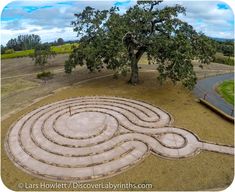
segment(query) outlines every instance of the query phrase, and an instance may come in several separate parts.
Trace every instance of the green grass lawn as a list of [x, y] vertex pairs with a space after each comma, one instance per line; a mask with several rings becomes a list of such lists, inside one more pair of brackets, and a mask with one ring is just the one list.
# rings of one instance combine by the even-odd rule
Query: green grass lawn
[[[31, 55], [34, 51], [32, 48], [31, 50], [17, 51], [13, 53], [7, 54], [1, 54], [1, 59], [8, 59], [13, 58], [26, 57]], [[57, 54], [70, 53], [72, 50], [72, 45], [78, 45], [76, 44], [63, 44], [65, 45], [56, 46], [52, 46], [52, 50], [56, 52]]]
[[227, 80], [229, 81], [225, 81], [218, 86], [217, 90], [220, 95], [229, 103], [234, 105], [234, 80]]

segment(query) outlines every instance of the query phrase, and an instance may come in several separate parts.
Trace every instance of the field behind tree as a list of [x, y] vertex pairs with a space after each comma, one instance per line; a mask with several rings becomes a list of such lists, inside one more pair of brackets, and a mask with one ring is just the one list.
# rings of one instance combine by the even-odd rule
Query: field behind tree
[[[14, 58], [27, 57], [31, 55], [32, 53], [33, 55], [34, 49], [29, 49], [31, 50], [16, 51], [13, 53], [5, 54], [1, 54], [1, 59], [7, 59]], [[53, 51], [54, 51], [58, 54], [70, 53], [72, 51], [72, 47], [78, 45], [77, 43], [73, 43], [73, 44], [68, 43], [66, 44], [55, 46], [51, 46], [52, 50]]]
[[[11, 111], [31, 103], [35, 99], [49, 94], [53, 92], [54, 90], [77, 83], [84, 80], [109, 74], [112, 75], [112, 71], [104, 70], [100, 73], [96, 72], [91, 73], [84, 67], [77, 67], [76, 70], [69, 75], [64, 73], [64, 63], [66, 59], [68, 59], [69, 54], [58, 54], [54, 59], [49, 60], [49, 64], [46, 71], [51, 71], [54, 75], [53, 79], [47, 81], [43, 81], [36, 78], [36, 74], [40, 72], [40, 68], [35, 66], [31, 58], [27, 57], [10, 59], [6, 59], [2, 60], [1, 65], [1, 80], [2, 86], [1, 90], [2, 94], [2, 115], [5, 115]], [[212, 63], [209, 65], [205, 65], [203, 69], [199, 68], [199, 64], [197, 61], [193, 61], [195, 70], [198, 78], [203, 78], [209, 76], [226, 73], [233, 72], [233, 66], [230, 66], [216, 63]], [[140, 61], [140, 72], [142, 72], [154, 74], [154, 78], [157, 82], [157, 77], [156, 66], [147, 64], [145, 55]], [[143, 82], [142, 74], [140, 74], [140, 78]]]
[[[1, 54], [1, 59], [8, 59], [15, 58], [28, 57], [33, 54], [34, 50], [35, 49], [29, 49], [31, 50], [16, 51], [13, 53], [6, 54]], [[72, 49], [73, 46], [77, 46], [80, 44], [76, 43], [66, 43], [66, 44], [54, 46], [51, 46], [53, 52], [54, 50], [56, 54], [62, 54], [71, 53]], [[222, 64], [234, 66], [234, 57], [231, 57], [223, 55], [223, 53], [219, 52], [217, 52], [214, 57], [214, 58], [213, 62], [217, 63], [221, 63]], [[148, 63], [146, 54], [141, 59], [139, 63], [143, 63], [146, 64]]]

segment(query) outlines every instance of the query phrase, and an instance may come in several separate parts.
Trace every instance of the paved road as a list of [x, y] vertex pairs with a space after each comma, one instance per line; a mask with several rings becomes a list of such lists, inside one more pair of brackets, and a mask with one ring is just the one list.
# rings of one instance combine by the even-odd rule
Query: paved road
[[230, 73], [226, 74], [217, 76], [211, 77], [204, 79], [198, 81], [193, 91], [196, 96], [202, 98], [203, 98], [215, 106], [223, 111], [229, 115], [233, 116], [234, 114], [233, 109], [233, 105], [232, 105], [228, 103], [222, 98], [220, 96], [216, 91], [215, 88], [216, 86], [225, 80], [234, 79], [234, 73]]

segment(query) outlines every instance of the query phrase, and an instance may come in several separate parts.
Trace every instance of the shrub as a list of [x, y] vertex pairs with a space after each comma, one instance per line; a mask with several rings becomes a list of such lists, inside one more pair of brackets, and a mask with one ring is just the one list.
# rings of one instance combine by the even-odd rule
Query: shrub
[[54, 76], [53, 75], [49, 70], [48, 72], [44, 71], [37, 74], [37, 76], [38, 79], [42, 79], [45, 80], [50, 79]]
[[234, 59], [231, 57], [224, 56], [216, 55], [214, 58], [213, 62], [220, 63], [227, 65], [233, 66], [234, 64]]
[[6, 51], [5, 49], [5, 54], [11, 54], [15, 52], [14, 49], [7, 49]]
[[36, 46], [32, 55], [31, 54], [32, 60], [34, 60], [35, 65], [39, 65], [40, 66], [42, 71], [44, 71], [44, 69], [46, 65], [47, 63], [48, 65], [48, 59], [53, 58], [51, 57], [55, 57], [55, 51], [52, 51], [51, 48], [50, 44], [46, 43], [44, 44], [40, 44]]
[[227, 65], [231, 65], [232, 67], [234, 64], [234, 59], [230, 58], [226, 58], [225, 61], [226, 66]]

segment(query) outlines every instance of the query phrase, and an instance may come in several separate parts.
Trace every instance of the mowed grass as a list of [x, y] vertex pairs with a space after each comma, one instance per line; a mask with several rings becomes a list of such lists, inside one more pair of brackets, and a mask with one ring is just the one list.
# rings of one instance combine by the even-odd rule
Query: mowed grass
[[[12, 115], [8, 118], [2, 121], [2, 179], [6, 186], [14, 190], [22, 190], [17, 187], [17, 183], [30, 183], [39, 184], [40, 182], [53, 183], [56, 182], [46, 181], [29, 175], [14, 166], [7, 156], [3, 147], [5, 136], [10, 126], [21, 116], [39, 107], [56, 101], [73, 97], [97, 95], [117, 96], [141, 100], [162, 108], [171, 114], [174, 119], [173, 126], [185, 128], [195, 133], [201, 140], [214, 142], [224, 144], [233, 145], [234, 141], [234, 131], [233, 124], [226, 121], [199, 103], [195, 102], [195, 97], [190, 92], [179, 85], [175, 86], [171, 83], [167, 81], [162, 87], [156, 79], [156, 73], [141, 73], [140, 76], [142, 83], [136, 86], [131, 86], [126, 83], [127, 79], [121, 78], [115, 81], [112, 77], [108, 77], [79, 85], [74, 85], [68, 88], [58, 91], [54, 94], [49, 96], [34, 104]], [[189, 158], [174, 160], [165, 159], [155, 155], [150, 155], [144, 159], [141, 163], [116, 176], [93, 182], [103, 184], [110, 182], [114, 184], [124, 183], [149, 183], [153, 185], [153, 188], [145, 190], [165, 190], [169, 191], [176, 190], [195, 190], [218, 189], [223, 189], [230, 185], [234, 176], [234, 157], [229, 155], [204, 151], [199, 154]], [[91, 189], [67, 188], [62, 190], [88, 190], [92, 191], [97, 190], [104, 190], [102, 189]], [[42, 190], [39, 188], [35, 189], [27, 189], [30, 190]], [[52, 190], [60, 190], [56, 188]], [[128, 190], [135, 190], [133, 189], [125, 189]], [[139, 189], [142, 191], [146, 189]]]
[[217, 89], [218, 93], [229, 103], [234, 105], [234, 80], [227, 80], [229, 81], [225, 81], [218, 86]]
[[[31, 56], [29, 55], [33, 54], [34, 50], [32, 48], [31, 50], [17, 51], [13, 53], [7, 54], [1, 54], [1, 59], [8, 59], [13, 58], [26, 57]], [[75, 45], [75, 46], [79, 44], [63, 44], [65, 45], [56, 46], [52, 46], [52, 50], [56, 52], [57, 54], [70, 53], [72, 50], [72, 46]]]

